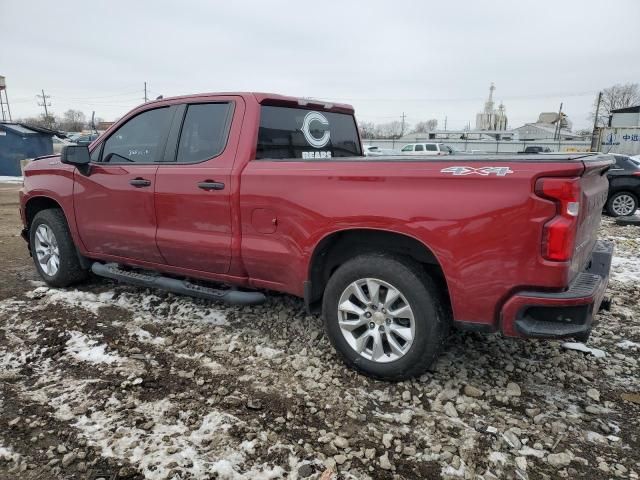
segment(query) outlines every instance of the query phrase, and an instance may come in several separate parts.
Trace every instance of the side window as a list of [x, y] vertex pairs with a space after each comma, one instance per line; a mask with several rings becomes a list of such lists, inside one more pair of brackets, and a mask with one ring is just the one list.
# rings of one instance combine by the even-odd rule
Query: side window
[[435, 144], [425, 144], [426, 150], [429, 151], [438, 151], [437, 145]]
[[403, 147], [401, 151], [406, 152], [414, 151], [413, 150], [413, 145], [405, 145], [407, 146]]
[[415, 146], [415, 150], [413, 151], [424, 151], [424, 148], [422, 144], [416, 144]]
[[101, 144], [96, 147], [95, 147], [90, 156], [90, 160], [95, 163], [100, 161], [100, 156], [102, 148], [102, 144]]
[[161, 155], [167, 130], [171, 118], [169, 106], [156, 109], [145, 111], [129, 120], [111, 135], [104, 143], [102, 157], [102, 162], [115, 163], [129, 162], [136, 163], [152, 163], [158, 160]]
[[616, 162], [615, 164], [615, 168], [624, 169], [628, 168], [627, 161], [626, 163], [626, 158], [622, 156], [615, 155]]
[[220, 155], [224, 150], [228, 136], [232, 110], [230, 103], [210, 103], [206, 104], [188, 104], [181, 132], [177, 155], [177, 163], [194, 163], [203, 161]]

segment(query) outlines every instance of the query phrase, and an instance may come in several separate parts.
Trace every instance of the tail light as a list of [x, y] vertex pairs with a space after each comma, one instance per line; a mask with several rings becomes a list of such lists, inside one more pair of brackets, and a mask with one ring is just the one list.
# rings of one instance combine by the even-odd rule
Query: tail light
[[580, 204], [579, 202], [581, 193], [579, 178], [541, 178], [536, 183], [536, 193], [540, 196], [554, 201], [557, 207], [555, 216], [544, 225], [542, 241], [542, 254], [545, 259], [556, 261], [570, 261], [574, 248]]

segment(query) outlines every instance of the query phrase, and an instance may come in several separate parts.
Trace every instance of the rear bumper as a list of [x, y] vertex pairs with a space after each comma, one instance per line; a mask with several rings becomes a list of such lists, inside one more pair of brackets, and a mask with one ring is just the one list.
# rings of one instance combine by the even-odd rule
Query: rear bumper
[[588, 335], [592, 327], [595, 315], [599, 310], [608, 284], [610, 267], [613, 254], [613, 243], [599, 240], [594, 247], [586, 269], [577, 275], [565, 292], [546, 292], [524, 291], [513, 296], [504, 304], [501, 314], [501, 325], [503, 333], [508, 336], [546, 338], [583, 337]]

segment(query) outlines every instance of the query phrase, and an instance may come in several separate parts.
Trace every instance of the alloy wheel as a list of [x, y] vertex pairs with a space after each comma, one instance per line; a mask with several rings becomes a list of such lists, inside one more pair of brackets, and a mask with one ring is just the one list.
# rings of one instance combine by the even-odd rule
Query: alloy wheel
[[338, 321], [341, 332], [348, 344], [361, 356], [368, 360], [379, 363], [386, 363], [395, 361], [404, 356], [410, 350], [415, 334], [415, 324], [413, 310], [407, 299], [399, 289], [388, 283], [378, 279], [370, 278], [364, 278], [351, 283], [347, 286], [340, 297], [338, 305]]
[[615, 214], [619, 216], [625, 216], [633, 214], [636, 206], [634, 198], [627, 194], [621, 194], [614, 199], [612, 204], [612, 208]]
[[35, 235], [35, 251], [37, 260], [43, 272], [49, 276], [54, 276], [58, 271], [60, 263], [60, 255], [57, 240], [53, 232], [50, 227], [44, 224], [42, 224], [37, 227]]

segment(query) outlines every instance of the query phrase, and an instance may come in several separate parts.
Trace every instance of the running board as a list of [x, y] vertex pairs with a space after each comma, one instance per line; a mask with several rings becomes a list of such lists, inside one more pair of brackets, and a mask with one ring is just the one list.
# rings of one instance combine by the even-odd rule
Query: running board
[[185, 280], [180, 280], [159, 275], [153, 275], [120, 269], [118, 264], [113, 263], [103, 264], [95, 261], [91, 267], [92, 272], [97, 275], [143, 287], [162, 289], [173, 293], [186, 295], [198, 298], [224, 302], [233, 305], [255, 305], [264, 303], [266, 298], [263, 293], [254, 291], [222, 290], [198, 285]]

